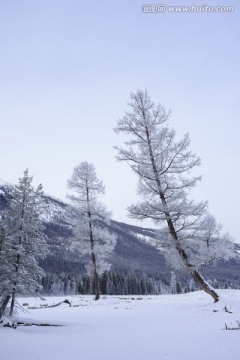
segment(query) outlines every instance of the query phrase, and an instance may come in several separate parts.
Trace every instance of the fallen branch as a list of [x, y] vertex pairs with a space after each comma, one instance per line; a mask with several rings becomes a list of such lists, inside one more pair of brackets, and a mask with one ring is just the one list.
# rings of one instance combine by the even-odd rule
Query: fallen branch
[[14, 321], [11, 323], [9, 322], [4, 324], [3, 327], [7, 327], [15, 329], [18, 327], [16, 326], [36, 326], [51, 327], [55, 327], [64, 326], [62, 325], [57, 324], [41, 323], [35, 323], [31, 322], [31, 323], [19, 321]]
[[38, 307], [28, 307], [28, 309], [43, 309], [56, 307], [64, 303], [69, 304], [70, 308], [72, 306], [71, 302], [67, 299], [65, 299], [65, 300], [59, 303], [52, 305], [45, 305]]
[[240, 330], [240, 323], [237, 319], [237, 326], [234, 326], [233, 328], [232, 323], [230, 328], [225, 322], [225, 330]]
[[225, 312], [230, 313], [234, 313], [230, 311], [229, 311], [225, 305], [224, 310]]

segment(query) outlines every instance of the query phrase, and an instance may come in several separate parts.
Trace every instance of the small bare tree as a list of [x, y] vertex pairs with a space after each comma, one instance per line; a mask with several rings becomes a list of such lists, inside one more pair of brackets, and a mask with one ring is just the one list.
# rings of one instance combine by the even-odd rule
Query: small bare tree
[[175, 131], [166, 126], [169, 115], [161, 105], [155, 106], [151, 100], [147, 91], [140, 90], [135, 93], [131, 93], [130, 111], [125, 113], [115, 129], [116, 133], [123, 133], [131, 136], [125, 143], [125, 148], [116, 147], [118, 152], [117, 159], [128, 163], [133, 171], [139, 177], [138, 194], [142, 201], [129, 207], [130, 216], [140, 220], [150, 218], [157, 224], [167, 224], [161, 230], [162, 234], [173, 243], [175, 249], [185, 268], [199, 286], [206, 292], [213, 297], [215, 302], [219, 300], [219, 296], [211, 286], [206, 282], [190, 259], [184, 245], [186, 241], [195, 238], [199, 230], [206, 212], [206, 202], [196, 203], [188, 198], [189, 190], [195, 186], [201, 177], [189, 177], [189, 172], [200, 164], [200, 159], [189, 150], [190, 141], [187, 133], [182, 140], [176, 142]]
[[93, 165], [86, 162], [82, 162], [74, 168], [72, 176], [68, 182], [68, 187], [77, 195], [68, 195], [75, 207], [74, 234], [75, 241], [72, 248], [78, 248], [83, 256], [87, 254], [91, 256], [92, 267], [87, 266], [87, 270], [90, 271], [93, 269], [93, 281], [96, 301], [100, 298], [99, 279], [99, 273], [105, 270], [109, 265], [106, 260], [107, 255], [112, 251], [115, 246], [116, 240], [115, 236], [109, 233], [100, 223], [107, 218], [108, 214], [103, 205], [98, 201], [98, 197], [104, 194], [105, 189], [102, 182], [97, 177], [95, 169]]
[[206, 265], [210, 263], [215, 264], [220, 260], [228, 260], [237, 256], [233, 239], [229, 234], [222, 231], [222, 225], [217, 222], [214, 216], [207, 213], [203, 220], [201, 225], [199, 229], [197, 239], [193, 239], [192, 243], [192, 247], [194, 254], [193, 262], [198, 266]]

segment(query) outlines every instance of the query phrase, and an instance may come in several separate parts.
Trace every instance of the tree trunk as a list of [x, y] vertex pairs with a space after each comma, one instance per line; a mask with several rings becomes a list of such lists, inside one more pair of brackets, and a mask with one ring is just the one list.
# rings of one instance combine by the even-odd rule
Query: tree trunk
[[174, 239], [176, 240], [176, 248], [187, 270], [194, 280], [199, 286], [199, 287], [211, 296], [213, 297], [215, 303], [219, 301], [219, 296], [215, 291], [205, 280], [199, 272], [189, 261], [187, 255], [185, 251], [182, 247], [178, 240]]
[[16, 294], [16, 290], [14, 287], [12, 294], [12, 298], [10, 307], [9, 316], [12, 317], [15, 303]]
[[94, 275], [93, 281], [95, 297], [95, 300], [99, 300], [100, 296], [99, 283], [97, 269], [96, 262], [96, 258], [94, 250], [94, 242], [93, 235], [91, 218], [91, 214], [89, 212], [89, 231], [91, 247], [92, 255], [92, 259]]
[[89, 235], [91, 247], [92, 256], [92, 260], [94, 272], [94, 277], [93, 282], [94, 286], [95, 300], [99, 300], [100, 296], [99, 282], [98, 277], [96, 262], [96, 258], [94, 250], [94, 242], [92, 224], [92, 218], [89, 203], [89, 198], [88, 187], [86, 183], [87, 196], [88, 210], [88, 217], [89, 231]]
[[94, 286], [95, 300], [99, 300], [100, 296], [99, 282], [97, 270], [96, 265], [96, 260], [94, 252], [92, 252], [92, 259], [94, 267], [94, 280], [93, 282]]
[[[16, 280], [13, 285], [12, 296], [12, 298], [10, 308], [9, 316], [12, 316], [14, 308], [16, 295], [16, 284], [17, 286]], [[16, 264], [15, 265], [15, 270], [17, 274], [19, 271], [20, 258], [20, 254], [17, 254]], [[21, 244], [21, 237], [19, 240], [19, 244]]]
[[[192, 277], [194, 281], [198, 284], [200, 288], [213, 297], [215, 303], [219, 300], [219, 296], [214, 290], [205, 280], [199, 272], [195, 267], [195, 266], [190, 263], [188, 257], [179, 240], [173, 224], [169, 214], [168, 211], [165, 215], [167, 220], [169, 230], [171, 235], [175, 242], [176, 249], [184, 264], [186, 268], [186, 269]], [[162, 200], [165, 201], [164, 195], [162, 194], [161, 193]]]
[[4, 299], [0, 307], [0, 321], [2, 317], [5, 310], [10, 299], [10, 295], [7, 295]]
[[[169, 213], [164, 214], [166, 215], [168, 226], [170, 233], [175, 242], [176, 249], [184, 264], [187, 270], [194, 280], [199, 286], [199, 287], [211, 296], [213, 297], [215, 303], [219, 300], [219, 296], [218, 295], [214, 290], [204, 279], [199, 272], [195, 267], [195, 266], [190, 263], [188, 257], [179, 240], [173, 224]], [[162, 195], [162, 196], [165, 201], [163, 193]]]

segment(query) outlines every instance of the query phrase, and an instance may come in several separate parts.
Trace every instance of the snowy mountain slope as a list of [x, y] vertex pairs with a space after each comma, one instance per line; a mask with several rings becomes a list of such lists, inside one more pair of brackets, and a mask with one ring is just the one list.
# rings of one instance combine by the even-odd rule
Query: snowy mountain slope
[[[163, 281], [169, 283], [172, 269], [168, 267], [164, 258], [160, 251], [151, 245], [155, 239], [155, 230], [122, 223], [113, 220], [108, 223], [103, 225], [117, 236], [117, 244], [114, 252], [109, 259], [115, 269], [125, 272], [139, 272]], [[46, 232], [49, 238], [48, 242], [50, 251], [47, 257], [41, 264], [47, 273], [52, 273], [56, 274], [63, 273], [71, 275], [83, 274], [84, 268], [77, 253], [70, 250], [71, 240], [71, 215], [68, 204], [49, 195], [45, 195], [49, 205], [48, 210], [43, 219], [46, 226]], [[221, 287], [228, 286], [238, 287], [240, 284], [240, 260], [233, 260], [226, 262], [221, 262], [215, 267], [208, 266], [201, 269], [207, 279], [216, 279]], [[12, 185], [0, 181], [0, 211], [6, 207], [12, 192]], [[184, 283], [189, 280], [185, 272], [177, 272], [178, 281]]]
[[[65, 360], [80, 357], [85, 360], [120, 360], [124, 359], [151, 360], [175, 360], [180, 359], [209, 360], [213, 359], [224, 360], [238, 360], [240, 351], [239, 330], [225, 330], [225, 323], [229, 327], [237, 327], [240, 316], [239, 304], [240, 300], [240, 290], [220, 290], [220, 303], [214, 304], [211, 298], [202, 291], [192, 293], [177, 295], [145, 296], [106, 296], [95, 302], [91, 296], [71, 296], [66, 298], [71, 301], [72, 305], [64, 304], [49, 309], [44, 306], [58, 303], [67, 297], [47, 297], [43, 299], [31, 298], [20, 298], [18, 316], [33, 322], [49, 323], [63, 325], [59, 327], [42, 327], [34, 326], [28, 327], [18, 326], [16, 330], [0, 327], [1, 349], [1, 358], [5, 360], [14, 360], [15, 358], [27, 360], [37, 359], [42, 360]], [[30, 309], [35, 306], [39, 309]]]

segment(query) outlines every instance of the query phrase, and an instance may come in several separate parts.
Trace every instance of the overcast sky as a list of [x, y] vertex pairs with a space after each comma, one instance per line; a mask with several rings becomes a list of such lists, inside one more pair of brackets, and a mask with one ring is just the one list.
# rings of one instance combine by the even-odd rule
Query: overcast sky
[[[116, 122], [126, 112], [130, 91], [147, 88], [154, 102], [161, 103], [168, 109], [172, 109], [171, 126], [175, 128], [179, 137], [188, 131], [192, 142], [191, 147], [203, 160], [199, 171], [204, 177], [194, 194], [196, 200], [208, 200], [210, 211], [239, 242], [240, 158], [240, 1], [208, 0], [208, 6], [234, 6], [234, 12], [205, 12], [173, 13], [168, 10], [168, 6], [187, 5], [199, 6], [206, 2], [195, 0], [165, 0], [166, 13], [152, 13], [142, 12], [142, 5], [152, 3], [131, 0], [120, 1], [42, 0], [0, 0], [0, 174], [0, 178], [15, 184], [27, 166], [34, 177], [35, 185], [42, 183], [46, 192], [64, 200], [67, 192], [66, 183], [74, 167], [82, 161], [89, 161], [95, 165], [98, 176], [106, 186], [106, 194], [102, 200], [113, 213], [113, 219], [134, 224], [127, 216], [126, 207], [136, 200], [135, 192], [137, 180], [125, 164], [116, 162], [113, 146], [121, 143], [122, 139], [113, 132]], [[151, 223], [141, 223], [145, 227]]]

